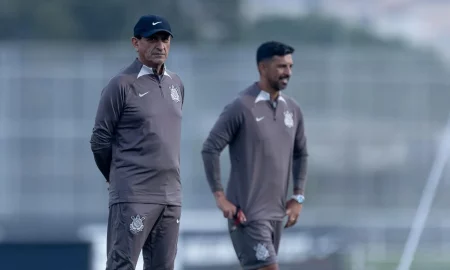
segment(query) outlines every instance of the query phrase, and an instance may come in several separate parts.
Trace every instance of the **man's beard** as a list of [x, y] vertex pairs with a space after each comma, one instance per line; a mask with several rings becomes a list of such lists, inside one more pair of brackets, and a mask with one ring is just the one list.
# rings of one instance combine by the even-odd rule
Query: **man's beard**
[[[289, 76], [283, 76], [285, 77], [281, 77], [277, 80], [270, 81], [270, 83], [271, 87], [277, 91], [280, 91], [286, 89], [288, 83], [290, 78]], [[285, 82], [282, 81], [286, 79], [288, 80]]]

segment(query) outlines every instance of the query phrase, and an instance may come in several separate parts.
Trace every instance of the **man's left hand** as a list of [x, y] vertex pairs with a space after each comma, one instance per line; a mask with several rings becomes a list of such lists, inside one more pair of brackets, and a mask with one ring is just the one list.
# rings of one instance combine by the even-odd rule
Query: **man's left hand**
[[298, 218], [301, 212], [302, 208], [302, 204], [293, 199], [292, 199], [288, 201], [286, 205], [286, 215], [288, 216], [288, 220], [285, 226], [285, 228], [287, 228], [291, 227], [296, 224]]

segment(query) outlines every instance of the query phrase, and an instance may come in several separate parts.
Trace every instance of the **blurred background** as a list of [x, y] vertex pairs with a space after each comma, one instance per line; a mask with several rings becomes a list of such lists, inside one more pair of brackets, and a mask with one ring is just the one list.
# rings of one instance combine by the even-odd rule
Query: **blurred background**
[[[255, 56], [258, 45], [266, 40], [279, 40], [295, 47], [293, 76], [286, 92], [299, 102], [305, 117], [310, 156], [306, 201], [298, 226], [285, 231], [279, 256], [281, 269], [350, 270], [381, 270], [396, 269], [431, 169], [443, 139], [450, 137], [444, 132], [450, 109], [450, 72], [448, 62], [450, 54], [450, 1], [442, 0], [170, 0], [161, 1], [53, 0], [45, 1], [3, 0], [0, 4], [0, 253], [1, 269], [35, 269], [96, 270], [105, 269], [106, 254], [107, 187], [93, 160], [89, 142], [101, 90], [111, 77], [134, 60], [135, 55], [130, 42], [133, 27], [139, 16], [150, 13], [163, 15], [169, 19], [175, 34], [167, 66], [182, 77], [186, 89], [182, 141], [182, 180], [184, 192], [184, 206], [176, 270], [240, 269], [226, 230], [226, 224], [216, 207], [205, 178], [200, 153], [203, 142], [222, 109], [240, 91], [258, 79]], [[436, 171], [440, 181], [411, 269], [450, 269], [449, 169]], [[222, 161], [223, 182], [227, 181], [229, 171], [228, 152], [224, 151]]]

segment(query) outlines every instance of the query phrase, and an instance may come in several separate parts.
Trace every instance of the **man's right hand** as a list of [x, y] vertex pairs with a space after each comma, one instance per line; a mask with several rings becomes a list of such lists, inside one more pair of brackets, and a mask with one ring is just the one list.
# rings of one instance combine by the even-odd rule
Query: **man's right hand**
[[[226, 199], [225, 194], [221, 191], [217, 192], [214, 193], [214, 194], [218, 208], [223, 212], [223, 216], [226, 218], [230, 219], [234, 219], [235, 215], [236, 215], [237, 207], [229, 201]], [[240, 222], [242, 223], [246, 221], [246, 218], [242, 211], [241, 212], [238, 216]]]

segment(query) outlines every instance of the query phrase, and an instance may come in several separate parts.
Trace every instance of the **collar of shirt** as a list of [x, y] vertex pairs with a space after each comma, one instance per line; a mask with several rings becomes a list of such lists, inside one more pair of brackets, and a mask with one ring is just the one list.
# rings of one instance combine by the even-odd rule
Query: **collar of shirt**
[[[271, 101], [269, 93], [262, 90], [261, 89], [255, 100], [255, 104], [256, 103], [260, 101]], [[286, 103], [286, 101], [281, 95], [281, 93], [280, 93], [275, 101], [275, 104], [278, 100], [283, 102]]]
[[161, 79], [164, 76], [168, 76], [170, 79], [171, 77], [166, 70], [166, 66], [164, 64], [163, 67], [163, 71], [164, 69], [163, 75], [159, 75], [155, 73], [154, 69], [147, 66], [143, 64], [142, 65], [142, 66], [139, 73], [138, 74], [137, 78], [138, 78], [145, 75], [152, 74], [153, 74], [160, 77]]

